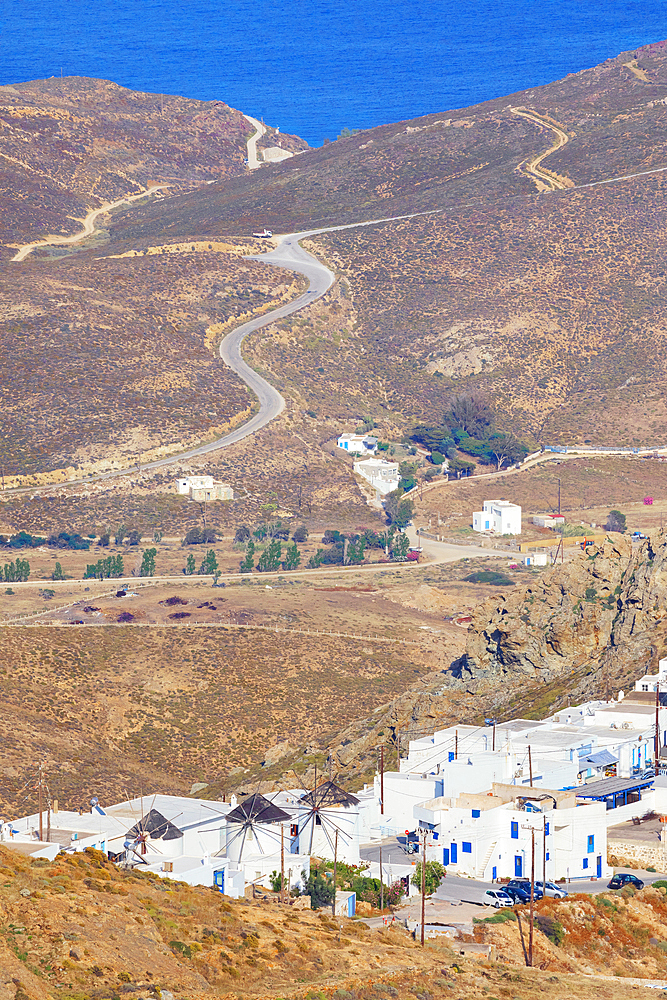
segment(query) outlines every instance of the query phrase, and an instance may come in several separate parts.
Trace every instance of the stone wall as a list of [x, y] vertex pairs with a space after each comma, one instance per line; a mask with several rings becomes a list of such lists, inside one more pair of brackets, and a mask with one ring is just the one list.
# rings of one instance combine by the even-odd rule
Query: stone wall
[[663, 844], [657, 841], [647, 843], [618, 841], [608, 841], [608, 863], [615, 867], [619, 867], [645, 869], [652, 866], [659, 872], [667, 872], [667, 853]]

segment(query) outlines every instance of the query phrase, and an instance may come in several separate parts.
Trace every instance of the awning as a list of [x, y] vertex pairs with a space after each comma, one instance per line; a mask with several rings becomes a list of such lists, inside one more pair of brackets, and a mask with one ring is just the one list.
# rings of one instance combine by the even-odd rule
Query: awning
[[618, 758], [612, 754], [609, 750], [604, 749], [580, 759], [581, 771], [589, 766], [597, 767], [608, 766], [618, 762]]

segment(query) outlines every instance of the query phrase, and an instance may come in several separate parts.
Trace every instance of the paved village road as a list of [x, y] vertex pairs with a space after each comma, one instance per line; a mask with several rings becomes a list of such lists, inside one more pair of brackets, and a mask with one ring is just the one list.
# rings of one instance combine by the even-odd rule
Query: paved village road
[[244, 115], [245, 119], [256, 128], [255, 132], [247, 141], [247, 155], [248, 167], [251, 171], [262, 166], [257, 157], [257, 142], [267, 131], [265, 126], [258, 120], [248, 115]]

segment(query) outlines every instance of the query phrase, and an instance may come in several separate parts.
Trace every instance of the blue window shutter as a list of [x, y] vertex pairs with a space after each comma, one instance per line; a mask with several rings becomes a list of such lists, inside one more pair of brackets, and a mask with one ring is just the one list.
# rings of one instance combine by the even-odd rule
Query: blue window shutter
[[586, 869], [588, 868], [588, 857], [585, 857], [583, 860], [583, 868]]
[[479, 818], [482, 812], [478, 809], [472, 809], [472, 818]]
[[472, 853], [472, 847], [471, 842], [467, 842], [463, 841], [461, 847], [462, 845], [462, 852], [464, 853], [468, 853], [468, 854]]
[[587, 842], [587, 853], [594, 853], [594, 835], [588, 835]]
[[511, 821], [511, 839], [518, 839], [519, 835], [519, 826], [518, 821]]
[[455, 755], [454, 751], [449, 751], [448, 754], [448, 761], [450, 762], [454, 760], [455, 759]]
[[549, 836], [550, 832], [550, 826], [549, 822], [546, 822], [545, 825], [545, 836]]

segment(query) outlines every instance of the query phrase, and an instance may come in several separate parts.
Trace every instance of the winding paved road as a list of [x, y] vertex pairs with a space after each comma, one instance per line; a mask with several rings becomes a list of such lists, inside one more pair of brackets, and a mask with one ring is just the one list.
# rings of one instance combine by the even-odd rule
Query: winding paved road
[[247, 141], [247, 151], [248, 169], [253, 170], [259, 168], [263, 164], [258, 160], [257, 153], [257, 142], [267, 131], [266, 127], [258, 120], [245, 114], [244, 118], [255, 127], [256, 131]]
[[[221, 437], [183, 452], [140, 465], [141, 471], [148, 471], [183, 462], [222, 449], [244, 439], [269, 423], [281, 413], [286, 402], [278, 391], [243, 360], [241, 353], [242, 343], [249, 334], [308, 306], [326, 293], [333, 283], [335, 274], [299, 244], [302, 239], [326, 232], [365, 227], [392, 221], [439, 213], [431, 211], [304, 231], [277, 237], [278, 245], [266, 254], [250, 256], [246, 259], [255, 260], [303, 274], [309, 281], [309, 289], [297, 298], [236, 328], [223, 339], [220, 348], [220, 356], [229, 367], [236, 372], [256, 396], [260, 404], [258, 412], [243, 424]], [[3, 495], [46, 493], [73, 485], [107, 480], [136, 471], [139, 466], [135, 463], [129, 467], [56, 483], [5, 490]]]

